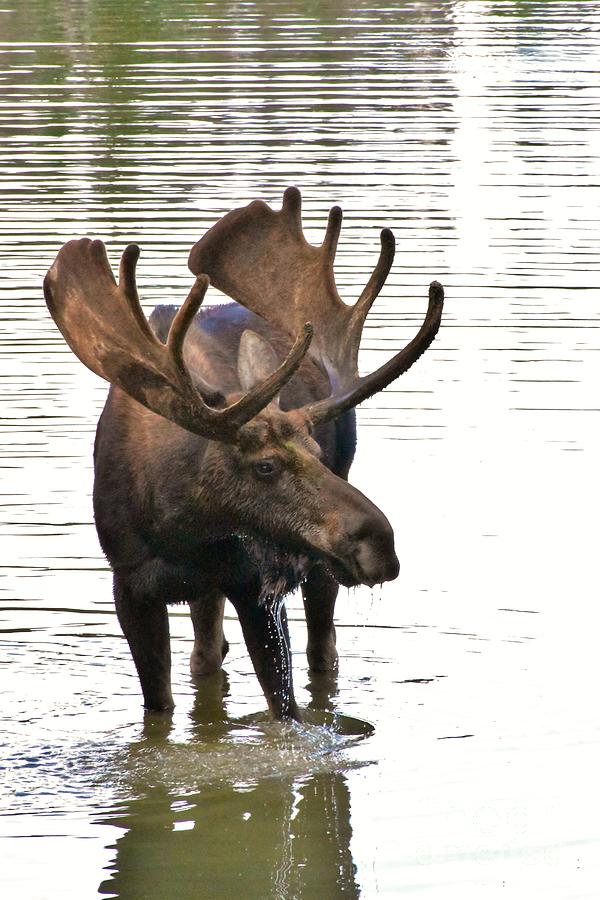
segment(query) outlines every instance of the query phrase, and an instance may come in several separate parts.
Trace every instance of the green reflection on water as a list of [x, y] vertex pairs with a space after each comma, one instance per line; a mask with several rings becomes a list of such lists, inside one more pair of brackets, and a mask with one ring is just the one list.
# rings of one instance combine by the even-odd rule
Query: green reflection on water
[[107, 823], [127, 829], [116, 845], [116, 856], [110, 876], [101, 884], [100, 893], [123, 898], [229, 896], [290, 898], [295, 897], [318, 898], [359, 895], [350, 846], [351, 833], [349, 792], [343, 775], [318, 774], [296, 781], [265, 779], [253, 787], [245, 789], [219, 785], [178, 801], [168, 792], [158, 787], [125, 803]]
[[[208, 681], [198, 693], [190, 721], [195, 740], [180, 746], [169, 741], [171, 718], [147, 716], [142, 740], [132, 745], [118, 760], [120, 788], [126, 797], [98, 822], [126, 829], [115, 845], [116, 854], [108, 877], [100, 884], [99, 893], [118, 898], [195, 897], [308, 898], [358, 897], [360, 893], [350, 847], [352, 833], [349, 789], [338, 759], [323, 763], [323, 749], [336, 747], [327, 733], [269, 724], [263, 730], [227, 720], [220, 676]], [[208, 783], [192, 793], [170, 783], [194, 784], [194, 772]], [[346, 731], [361, 731], [360, 724], [348, 719]], [[328, 770], [311, 772], [321, 762]]]

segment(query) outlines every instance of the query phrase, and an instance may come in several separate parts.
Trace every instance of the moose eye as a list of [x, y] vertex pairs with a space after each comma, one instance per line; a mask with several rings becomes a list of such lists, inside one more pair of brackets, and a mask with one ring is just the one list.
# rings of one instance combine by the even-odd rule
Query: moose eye
[[273, 476], [277, 470], [275, 464], [272, 460], [264, 459], [255, 463], [254, 467], [255, 471], [260, 477], [265, 479]]

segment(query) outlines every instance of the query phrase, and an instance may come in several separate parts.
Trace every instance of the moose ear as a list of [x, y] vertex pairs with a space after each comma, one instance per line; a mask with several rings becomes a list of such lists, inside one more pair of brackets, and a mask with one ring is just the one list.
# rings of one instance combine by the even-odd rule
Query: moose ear
[[279, 366], [280, 362], [274, 350], [269, 342], [257, 333], [250, 330], [244, 330], [240, 340], [237, 369], [240, 385], [243, 391], [249, 391], [258, 383], [273, 373]]

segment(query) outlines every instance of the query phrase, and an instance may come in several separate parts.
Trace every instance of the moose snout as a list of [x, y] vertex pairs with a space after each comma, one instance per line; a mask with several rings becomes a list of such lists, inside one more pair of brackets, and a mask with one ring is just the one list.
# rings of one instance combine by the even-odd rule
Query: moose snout
[[376, 584], [394, 580], [399, 574], [399, 561], [395, 552], [393, 531], [386, 518], [380, 513], [380, 521], [364, 525], [354, 539], [354, 559], [356, 568], [362, 584], [372, 587]]
[[399, 575], [399, 562], [395, 551], [393, 530], [385, 515], [361, 493], [349, 485], [344, 484], [345, 501], [345, 516], [338, 518], [335, 537], [333, 541], [334, 573], [338, 580], [347, 587], [362, 584], [372, 587], [379, 583], [393, 580]]

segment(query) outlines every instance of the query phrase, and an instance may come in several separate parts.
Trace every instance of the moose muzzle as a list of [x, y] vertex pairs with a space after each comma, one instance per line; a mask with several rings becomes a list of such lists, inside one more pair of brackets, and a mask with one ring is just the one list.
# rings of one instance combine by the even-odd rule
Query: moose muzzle
[[399, 562], [395, 552], [393, 530], [387, 518], [377, 507], [355, 488], [343, 481], [344, 502], [338, 504], [333, 531], [330, 535], [330, 562], [333, 573], [338, 581], [346, 587], [356, 586], [362, 584], [372, 587], [376, 584], [394, 580], [399, 574]]

